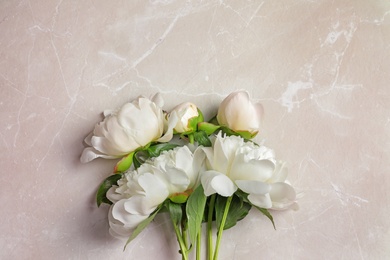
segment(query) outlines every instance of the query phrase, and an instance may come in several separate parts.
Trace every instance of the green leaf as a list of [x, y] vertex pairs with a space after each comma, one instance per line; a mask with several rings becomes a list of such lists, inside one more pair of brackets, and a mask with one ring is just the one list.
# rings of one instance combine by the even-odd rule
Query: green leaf
[[133, 162], [135, 169], [139, 168], [145, 161], [148, 155], [148, 153], [142, 150], [140, 151], [135, 152], [133, 159]]
[[177, 144], [167, 143], [158, 143], [160, 144], [152, 145], [146, 150], [150, 157], [156, 157], [160, 155], [163, 151], [165, 151], [173, 149], [178, 146]]
[[132, 233], [128, 240], [127, 241], [124, 247], [124, 251], [126, 249], [127, 245], [141, 233], [151, 222], [159, 212], [161, 208], [161, 206], [160, 205], [151, 215], [150, 214], [148, 218], [144, 220], [139, 224], [138, 225]]
[[199, 143], [198, 144], [203, 146], [206, 147], [211, 147], [212, 145], [211, 141], [208, 136], [206, 132], [202, 131], [198, 131], [200, 132], [195, 132], [194, 135], [195, 141]]
[[253, 133], [252, 133], [248, 131], [236, 131], [237, 134], [246, 140], [248, 140], [252, 139], [257, 135], [258, 131], [257, 131]]
[[186, 212], [188, 220], [188, 228], [189, 232], [190, 240], [193, 244], [195, 244], [196, 238], [201, 229], [202, 220], [203, 220], [206, 202], [207, 198], [204, 194], [204, 191], [202, 185], [199, 185], [189, 197], [187, 201], [186, 208]]
[[[248, 203], [243, 201], [239, 196], [233, 195], [226, 221], [223, 229], [225, 230], [230, 228], [236, 225], [237, 222], [241, 220], [247, 216], [252, 206]], [[222, 219], [222, 218], [224, 211], [225, 206], [227, 199], [226, 197], [218, 196], [216, 202], [215, 206], [216, 214], [216, 220], [217, 228], [218, 230]]]
[[251, 133], [248, 131], [234, 131], [231, 129], [225, 126], [221, 126], [221, 128], [222, 132], [226, 134], [228, 136], [238, 136], [242, 137], [245, 141], [249, 141], [254, 138], [257, 134], [259, 132]]
[[219, 125], [219, 123], [217, 119], [217, 115], [214, 116], [214, 117], [209, 120], [209, 123], [216, 125]]
[[97, 205], [99, 208], [101, 204], [104, 203], [109, 204], [111, 205], [112, 203], [106, 196], [107, 191], [114, 185], [116, 185], [118, 180], [122, 177], [122, 174], [115, 174], [106, 178], [101, 184], [98, 189], [96, 196]]
[[114, 169], [114, 173], [123, 172], [130, 168], [133, 162], [134, 152], [131, 153], [123, 157], [116, 165]]
[[169, 200], [167, 202], [167, 207], [171, 218], [173, 222], [177, 225], [178, 225], [181, 223], [182, 217], [182, 209], [181, 205], [173, 202]]
[[255, 206], [255, 208], [256, 208], [262, 213], [271, 221], [274, 228], [276, 230], [275, 224], [272, 216], [268, 210], [264, 208], [262, 208]]
[[274, 228], [276, 231], [276, 227], [272, 216], [268, 210], [264, 208], [261, 208], [255, 205], [251, 204], [247, 197], [248, 197], [248, 194], [240, 190], [237, 190], [235, 194], [240, 197], [243, 201], [248, 203], [255, 207], [257, 209], [263, 214], [271, 221]]
[[198, 123], [203, 122], [204, 120], [203, 114], [198, 107], [197, 112], [198, 110], [198, 116], [196, 117], [190, 118], [188, 121], [188, 128], [191, 129], [189, 132], [193, 132], [197, 131]]
[[211, 135], [212, 134], [219, 129], [220, 129], [220, 127], [219, 125], [215, 125], [207, 122], [201, 122], [199, 123], [198, 124], [198, 130], [201, 131], [202, 131], [206, 132], [207, 135]]

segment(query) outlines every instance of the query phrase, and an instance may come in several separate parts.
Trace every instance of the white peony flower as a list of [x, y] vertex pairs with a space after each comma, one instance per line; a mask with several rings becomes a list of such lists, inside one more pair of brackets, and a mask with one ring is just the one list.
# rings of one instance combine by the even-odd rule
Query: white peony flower
[[242, 138], [237, 136], [223, 137], [218, 133], [212, 147], [201, 148], [207, 157], [207, 170], [201, 173], [201, 180], [206, 196], [216, 193], [226, 197], [231, 196], [236, 192], [238, 188], [248, 194], [248, 199], [252, 204], [262, 208], [283, 209], [295, 205], [295, 192], [292, 186], [286, 183], [287, 171], [283, 163], [275, 161], [274, 151], [264, 146], [258, 146], [250, 142], [245, 142]]
[[173, 133], [173, 128], [177, 121], [177, 117], [171, 117], [168, 128], [164, 136], [164, 116], [161, 107], [163, 102], [157, 94], [153, 99], [156, 103], [144, 97], [140, 97], [132, 102], [126, 104], [116, 111], [106, 112], [104, 120], [96, 125], [94, 131], [84, 140], [90, 147], [85, 148], [80, 159], [84, 163], [88, 162], [96, 158], [100, 157], [108, 159], [113, 159], [121, 157], [130, 153], [138, 148], [146, 145], [153, 141], [166, 142], [171, 140]]
[[183, 146], [164, 152], [159, 156], [143, 164], [136, 170], [126, 172], [118, 182], [118, 186], [113, 186], [106, 194], [108, 199], [114, 203], [111, 207], [109, 213], [109, 217], [110, 233], [116, 237], [129, 237], [138, 224], [144, 220], [162, 203], [170, 197], [173, 201], [177, 195], [182, 194], [189, 195], [198, 184], [199, 169], [204, 163], [204, 157], [202, 154], [194, 155], [187, 146]]
[[195, 130], [190, 124], [190, 120], [194, 118], [199, 117], [199, 112], [197, 106], [194, 104], [189, 102], [185, 102], [185, 103], [180, 104], [177, 106], [171, 111], [169, 115], [176, 113], [177, 116], [179, 120], [174, 128], [174, 130], [178, 133], [183, 133]]
[[261, 104], [253, 104], [250, 99], [248, 92], [244, 91], [235, 91], [227, 96], [222, 102], [219, 107], [217, 115], [217, 119], [219, 124], [227, 127], [236, 132], [248, 132], [252, 134], [256, 134], [259, 130], [262, 116], [263, 112], [263, 108]]

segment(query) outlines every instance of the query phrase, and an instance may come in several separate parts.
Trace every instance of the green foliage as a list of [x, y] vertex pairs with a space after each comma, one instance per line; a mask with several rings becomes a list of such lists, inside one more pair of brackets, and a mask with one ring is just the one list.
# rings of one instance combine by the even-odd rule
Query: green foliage
[[179, 146], [177, 144], [167, 143], [157, 143], [159, 144], [152, 145], [146, 150], [150, 158], [151, 157], [156, 157], [160, 155], [163, 151], [167, 151], [175, 148]]
[[114, 169], [115, 174], [116, 173], [123, 172], [130, 168], [133, 162], [134, 152], [131, 153], [123, 157], [116, 165]]
[[127, 245], [141, 233], [151, 222], [159, 212], [161, 208], [162, 207], [158, 207], [148, 218], [144, 220], [138, 225], [129, 238], [126, 243], [124, 247], [124, 251], [126, 249]]
[[194, 138], [197, 143], [198, 141], [198, 144], [206, 147], [210, 147], [212, 146], [211, 139], [210, 141], [209, 137], [206, 132], [202, 131], [199, 131], [194, 133]]
[[275, 230], [276, 230], [275, 224], [272, 216], [268, 210], [264, 208], [256, 207], [259, 211], [265, 215], [271, 222]]
[[101, 184], [98, 189], [96, 196], [97, 205], [98, 207], [103, 203], [109, 204], [111, 205], [112, 203], [106, 196], [107, 191], [114, 185], [116, 185], [118, 180], [123, 176], [120, 174], [115, 174], [106, 178]]
[[198, 129], [199, 131], [203, 131], [206, 132], [207, 135], [211, 135], [212, 134], [219, 129], [220, 129], [220, 127], [219, 125], [215, 125], [211, 123], [205, 122], [200, 122], [198, 125]]
[[187, 201], [186, 207], [186, 211], [188, 222], [188, 228], [190, 239], [190, 240], [193, 244], [195, 243], [197, 234], [201, 231], [201, 225], [204, 215], [207, 197], [204, 195], [204, 191], [202, 185], [199, 185], [195, 190], [189, 197]]
[[181, 204], [178, 204], [173, 202], [169, 200], [166, 201], [166, 206], [170, 215], [172, 221], [175, 225], [179, 226], [182, 220], [183, 213]]
[[197, 131], [198, 127], [198, 123], [203, 122], [204, 120], [203, 114], [200, 110], [199, 108], [197, 109], [198, 113], [198, 117], [194, 117], [190, 119], [189, 118], [188, 125], [188, 126], [190, 130], [191, 128], [190, 133], [195, 132]]
[[[223, 228], [225, 230], [230, 228], [236, 225], [236, 223], [246, 217], [250, 210], [252, 206], [248, 203], [243, 201], [244, 200], [234, 194], [230, 205], [230, 206], [225, 224]], [[224, 211], [227, 199], [226, 197], [218, 196], [216, 200], [215, 208], [216, 214], [216, 221], [217, 229], [219, 229]]]
[[276, 227], [273, 218], [271, 214], [267, 209], [258, 207], [250, 203], [247, 197], [249, 195], [239, 189], [235, 194], [240, 197], [243, 201], [250, 204], [256, 208], [257, 209], [270, 220], [275, 230], [276, 230]]

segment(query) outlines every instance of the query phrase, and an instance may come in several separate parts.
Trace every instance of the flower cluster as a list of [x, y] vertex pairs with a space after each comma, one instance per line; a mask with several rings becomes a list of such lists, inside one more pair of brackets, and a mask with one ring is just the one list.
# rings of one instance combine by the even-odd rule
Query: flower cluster
[[[157, 95], [151, 100], [143, 97], [125, 105], [119, 110], [105, 113], [105, 118], [86, 139], [88, 146], [82, 153], [81, 162], [88, 162], [99, 157], [110, 159], [120, 158], [114, 170], [114, 174], [104, 180], [97, 193], [98, 206], [103, 203], [111, 204], [108, 216], [111, 236], [128, 238], [126, 245], [140, 233], [153, 219], [158, 213], [168, 211], [178, 240], [183, 260], [188, 258], [188, 252], [196, 246], [196, 257], [200, 257], [201, 224], [207, 221], [208, 259], [217, 259], [223, 230], [228, 229], [244, 218], [252, 207], [257, 209], [273, 222], [269, 209], [297, 209], [295, 189], [287, 182], [287, 169], [284, 163], [276, 159], [273, 150], [252, 141], [259, 131], [262, 117], [262, 105], [252, 103], [247, 92], [237, 90], [224, 99], [220, 105], [216, 116], [209, 121], [205, 121], [199, 108], [191, 103], [181, 103], [168, 113], [162, 110], [163, 103], [161, 97]], [[211, 233], [213, 222], [218, 230], [216, 243], [214, 248]]]

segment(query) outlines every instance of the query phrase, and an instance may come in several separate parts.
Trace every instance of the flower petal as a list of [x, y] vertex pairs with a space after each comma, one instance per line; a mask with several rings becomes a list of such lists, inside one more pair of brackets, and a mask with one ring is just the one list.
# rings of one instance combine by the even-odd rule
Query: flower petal
[[270, 192], [270, 196], [273, 202], [276, 202], [282, 204], [289, 204], [294, 201], [295, 201], [296, 197], [295, 189], [287, 183], [279, 182], [277, 183], [270, 184], [271, 187]]
[[262, 195], [256, 194], [249, 194], [248, 196], [248, 200], [254, 205], [261, 208], [265, 208], [268, 209], [272, 207], [272, 202], [270, 198], [269, 194]]
[[288, 171], [287, 167], [286, 167], [284, 162], [278, 161], [276, 164], [276, 166], [273, 175], [268, 181], [268, 183], [285, 182], [287, 178]]
[[135, 213], [135, 214], [128, 211], [128, 209], [127, 205], [129, 201], [127, 199], [123, 199], [113, 204], [112, 209], [112, 217], [117, 220], [124, 224], [125, 226], [130, 227], [134, 227], [138, 225], [139, 223], [139, 219], [143, 216], [148, 216], [148, 214], [139, 214]]
[[173, 130], [177, 123], [179, 119], [177, 113], [172, 113], [169, 118], [168, 120], [168, 124], [167, 129], [164, 135], [157, 140], [159, 142], [168, 142], [172, 139], [173, 135]]
[[265, 160], [249, 159], [247, 158], [246, 154], [237, 154], [232, 164], [230, 176], [233, 180], [250, 180], [265, 181], [272, 177], [273, 172], [275, 167], [274, 163], [269, 160]]
[[269, 192], [271, 188], [269, 184], [260, 181], [242, 180], [236, 180], [235, 182], [238, 187], [239, 188], [246, 193], [251, 194], [256, 194], [258, 195], [262, 194], [263, 195], [269, 193]]
[[217, 193], [222, 196], [227, 197], [232, 196], [237, 189], [237, 188], [233, 182], [225, 175], [219, 172], [215, 171], [207, 171], [202, 173], [201, 178], [201, 182], [204, 189], [204, 192], [206, 196], [208, 196], [212, 194]]
[[161, 94], [160, 93], [156, 93], [151, 99], [151, 101], [155, 103], [158, 107], [162, 108], [164, 104], [164, 101]]
[[150, 173], [146, 173], [141, 176], [139, 176], [138, 181], [139, 185], [143, 188], [147, 197], [148, 206], [153, 207], [153, 206], [157, 206], [163, 202], [169, 195], [169, 193], [166, 184], [158, 177]]
[[102, 158], [109, 159], [113, 159], [117, 157], [109, 155], [103, 154], [102, 154], [98, 151], [91, 147], [88, 147], [84, 149], [80, 158], [80, 160], [82, 163], [86, 163], [91, 161], [95, 159], [100, 157]]
[[120, 200], [125, 198], [124, 197], [123, 194], [120, 194], [116, 192], [116, 189], [119, 187], [115, 185], [113, 185], [106, 193], [106, 195], [107, 199], [114, 203], [115, 203]]

